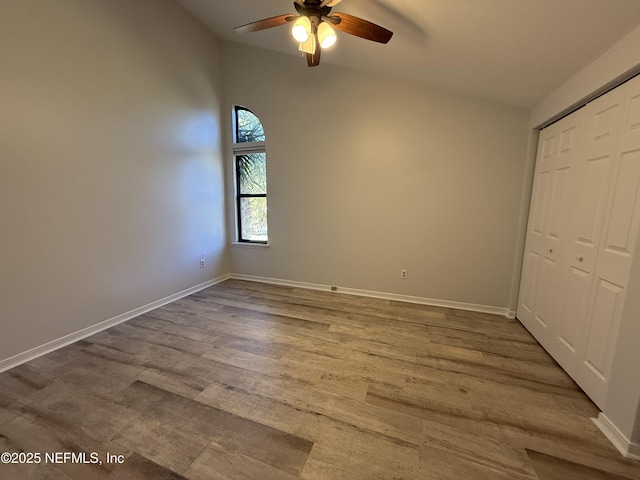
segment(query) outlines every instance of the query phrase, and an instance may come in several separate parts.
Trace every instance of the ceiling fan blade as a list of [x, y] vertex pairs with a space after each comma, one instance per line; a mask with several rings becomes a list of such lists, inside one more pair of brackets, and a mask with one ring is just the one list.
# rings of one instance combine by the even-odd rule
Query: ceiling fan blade
[[393, 35], [393, 32], [366, 20], [347, 14], [341, 12], [332, 14], [331, 17], [336, 17], [341, 20], [336, 24], [332, 23], [334, 28], [343, 32], [369, 40], [385, 44], [388, 43]]
[[268, 18], [261, 20], [237, 27], [234, 30], [239, 33], [250, 33], [259, 31], [283, 25], [290, 21], [295, 19], [297, 16], [290, 14], [284, 14], [277, 16]]

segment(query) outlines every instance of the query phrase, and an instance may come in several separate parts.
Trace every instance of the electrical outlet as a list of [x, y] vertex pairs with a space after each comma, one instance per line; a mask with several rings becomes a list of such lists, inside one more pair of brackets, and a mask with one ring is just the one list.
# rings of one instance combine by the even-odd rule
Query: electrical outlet
[[407, 279], [408, 277], [408, 271], [406, 269], [402, 269], [401, 272], [401, 278], [403, 279]]
[[205, 260], [206, 259], [202, 258], [200, 260], [200, 268], [205, 268]]

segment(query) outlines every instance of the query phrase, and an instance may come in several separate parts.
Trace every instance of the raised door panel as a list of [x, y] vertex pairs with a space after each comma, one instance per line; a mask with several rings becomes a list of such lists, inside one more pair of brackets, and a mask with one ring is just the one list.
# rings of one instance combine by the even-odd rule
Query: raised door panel
[[525, 254], [523, 268], [521, 292], [518, 310], [518, 316], [521, 320], [526, 319], [526, 322], [534, 316], [533, 309], [536, 304], [538, 281], [538, 271], [540, 254], [532, 250], [528, 250]]
[[539, 253], [541, 252], [544, 246], [545, 238], [550, 212], [550, 189], [552, 188], [553, 176], [553, 172], [552, 168], [553, 162], [557, 155], [558, 136], [557, 129], [550, 128], [541, 134], [540, 147], [534, 178], [534, 182], [532, 200], [530, 212], [530, 227], [528, 232], [532, 243], [531, 247]]
[[548, 228], [546, 234], [549, 247], [558, 247], [563, 238], [567, 219], [567, 211], [566, 207], [569, 193], [568, 186], [570, 170], [570, 166], [563, 166], [554, 172], [549, 211]]
[[589, 157], [583, 160], [577, 170], [575, 189], [577, 196], [575, 214], [576, 221], [571, 243], [576, 257], [580, 255], [586, 258], [587, 263], [595, 263], [595, 249], [599, 240], [609, 185], [609, 175], [611, 164], [611, 155], [596, 157]]
[[571, 268], [567, 284], [566, 295], [566, 300], [564, 305], [563, 318], [565, 322], [565, 327], [558, 338], [573, 355], [579, 347], [579, 330], [585, 326], [581, 320], [586, 317], [588, 302], [591, 286], [590, 282], [591, 277], [587, 271], [575, 267]]
[[[560, 287], [557, 274], [559, 269], [557, 261], [544, 257], [540, 265], [539, 282], [539, 300], [534, 317], [536, 324], [536, 328], [543, 329], [548, 331], [549, 327], [554, 327], [558, 308], [558, 289]], [[544, 337], [540, 340], [544, 347], [548, 346], [548, 339]], [[545, 332], [545, 336], [550, 334]]]
[[621, 152], [616, 173], [610, 209], [607, 213], [607, 226], [600, 253], [599, 270], [601, 275], [617, 283], [625, 283], [628, 278], [637, 235], [637, 228], [640, 211], [638, 199], [640, 180], [640, 141], [636, 150]]
[[562, 294], [562, 309], [561, 318], [555, 331], [555, 335], [552, 339], [549, 351], [557, 362], [573, 377], [575, 375], [578, 361], [578, 353], [581, 346], [582, 334], [588, 309], [588, 302], [591, 289], [592, 276], [589, 272], [570, 265], [565, 288]]
[[550, 171], [544, 171], [537, 174], [534, 189], [533, 198], [536, 204], [532, 207], [531, 214], [532, 220], [530, 230], [530, 235], [533, 241], [540, 245], [536, 248], [540, 250], [544, 243], [544, 238], [549, 211], [548, 207], [549, 203], [549, 193], [551, 184], [552, 176]]
[[558, 141], [558, 128], [554, 128], [554, 126], [551, 126], [542, 131], [539, 141], [538, 156], [536, 163], [536, 172], [545, 171], [549, 171], [551, 168], [551, 164], [556, 155], [556, 145]]
[[578, 365], [576, 376], [576, 381], [595, 403], [602, 408], [604, 403], [607, 382], [610, 372], [610, 367], [613, 357], [621, 313], [624, 302], [625, 287], [608, 282], [602, 278], [598, 278], [591, 293], [592, 298], [585, 341], [580, 353], [582, 360]]

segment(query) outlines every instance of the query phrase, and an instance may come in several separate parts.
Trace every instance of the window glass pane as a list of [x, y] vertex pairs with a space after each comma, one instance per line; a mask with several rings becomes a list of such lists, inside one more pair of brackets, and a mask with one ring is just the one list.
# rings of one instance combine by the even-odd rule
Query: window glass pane
[[267, 199], [263, 197], [256, 198], [240, 198], [240, 211], [242, 240], [265, 242], [268, 240], [267, 224]]
[[267, 194], [266, 163], [266, 153], [256, 153], [256, 154], [237, 155], [240, 194]]
[[236, 141], [237, 143], [250, 142], [261, 142], [265, 141], [265, 136], [262, 124], [258, 118], [253, 113], [246, 109], [240, 108], [236, 108], [236, 114], [237, 136]]

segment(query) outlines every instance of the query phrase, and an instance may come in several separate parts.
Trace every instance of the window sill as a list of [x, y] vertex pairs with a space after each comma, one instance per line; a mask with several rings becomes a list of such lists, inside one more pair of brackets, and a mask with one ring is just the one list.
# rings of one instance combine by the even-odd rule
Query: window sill
[[232, 242], [231, 245], [233, 247], [245, 248], [254, 249], [266, 249], [270, 247], [270, 244], [255, 243], [243, 242]]

